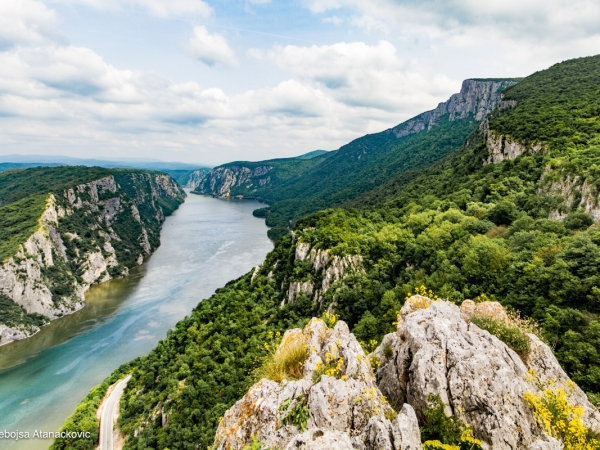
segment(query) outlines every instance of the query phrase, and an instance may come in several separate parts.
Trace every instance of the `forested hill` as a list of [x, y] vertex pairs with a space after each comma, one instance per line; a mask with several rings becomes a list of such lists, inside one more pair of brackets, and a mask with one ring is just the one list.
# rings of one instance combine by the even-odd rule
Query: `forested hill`
[[263, 200], [266, 192], [276, 191], [288, 181], [292, 181], [300, 178], [312, 168], [317, 166], [335, 153], [317, 150], [295, 158], [282, 158], [257, 162], [239, 161], [229, 163], [216, 167], [206, 174], [197, 182], [197, 186], [193, 192], [199, 194], [207, 194], [222, 198], [232, 197]]
[[[596, 405], [600, 399], [600, 228], [598, 221], [598, 162], [600, 135], [600, 56], [570, 60], [534, 74], [507, 90], [501, 104], [470, 133], [459, 150], [403, 186], [382, 185], [378, 204], [363, 196], [365, 208], [323, 210], [297, 221], [294, 231], [280, 238], [262, 265], [203, 300], [151, 353], [117, 370], [103, 385], [91, 392], [64, 428], [97, 431], [96, 409], [108, 386], [126, 372], [133, 372], [121, 403], [119, 424], [126, 438], [125, 449], [205, 448], [212, 447], [220, 418], [265, 372], [279, 334], [328, 312], [345, 321], [369, 354], [399, 323], [398, 313], [410, 294], [421, 293], [450, 300], [459, 305], [470, 299], [478, 303], [493, 300], [501, 302], [510, 312], [510, 320], [480, 320], [476, 325], [493, 334], [515, 351], [512, 361], [527, 360], [534, 341], [525, 334], [534, 331], [549, 344], [563, 368]], [[438, 428], [435, 435], [431, 420], [451, 416], [456, 420], [467, 420], [459, 408], [439, 406], [428, 415], [419, 415], [419, 425], [446, 445], [454, 445], [452, 434]], [[491, 423], [493, 413], [473, 402], [468, 413], [480, 423]], [[88, 441], [56, 441], [53, 448], [93, 448], [97, 440], [95, 436]], [[428, 373], [428, 367], [413, 362], [409, 356], [403, 370], [409, 382], [414, 374]], [[471, 385], [460, 368], [447, 366], [444, 371], [458, 384]], [[584, 443], [597, 439], [583, 428], [580, 443], [565, 449], [598, 448]], [[337, 367], [329, 362], [322, 369], [335, 376]], [[293, 414], [310, 414], [298, 401]], [[578, 407], [565, 393], [563, 406]], [[491, 448], [486, 435], [473, 435]], [[552, 435], [564, 439], [565, 427]], [[407, 395], [402, 383], [392, 388]], [[284, 422], [286, 432], [300, 432]], [[526, 448], [503, 443], [506, 449]], [[378, 354], [389, 353], [385, 344]], [[377, 359], [370, 360], [376, 370]]]
[[[269, 204], [268, 208], [256, 211], [256, 215], [266, 217], [270, 238], [277, 239], [289, 231], [289, 223], [311, 213], [328, 207], [341, 205], [403, 174], [408, 179], [417, 175], [420, 170], [434, 163], [460, 147], [466, 138], [486, 115], [499, 103], [502, 90], [518, 81], [514, 79], [483, 80], [471, 79], [463, 82], [461, 92], [452, 96], [447, 102], [440, 103], [436, 109], [421, 114], [395, 127], [379, 133], [364, 136], [342, 147], [317, 164], [300, 166], [298, 161], [291, 163], [300, 170], [291, 177], [287, 177], [276, 183], [269, 183], [268, 162], [253, 163], [254, 171], [259, 170], [264, 180], [248, 189], [242, 188], [230, 189], [231, 185], [242, 182], [233, 178], [229, 172], [233, 163], [216, 168], [207, 176], [205, 184], [196, 191], [221, 197], [237, 195], [256, 198]], [[250, 165], [247, 170], [250, 177]]]
[[44, 323], [83, 308], [84, 294], [90, 285], [127, 274], [129, 268], [139, 264], [158, 247], [160, 228], [166, 215], [170, 214], [183, 202], [185, 194], [173, 179], [166, 174], [152, 171], [61, 166], [11, 170], [0, 173], [0, 345], [30, 336]]

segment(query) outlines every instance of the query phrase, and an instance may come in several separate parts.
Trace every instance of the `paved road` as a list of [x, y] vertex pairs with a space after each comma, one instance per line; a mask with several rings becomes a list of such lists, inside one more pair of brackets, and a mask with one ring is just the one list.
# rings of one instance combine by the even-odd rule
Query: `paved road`
[[102, 414], [100, 422], [100, 450], [113, 450], [113, 426], [115, 419], [119, 413], [119, 403], [125, 387], [131, 376], [129, 375], [119, 382], [117, 384], [109, 397], [106, 401]]

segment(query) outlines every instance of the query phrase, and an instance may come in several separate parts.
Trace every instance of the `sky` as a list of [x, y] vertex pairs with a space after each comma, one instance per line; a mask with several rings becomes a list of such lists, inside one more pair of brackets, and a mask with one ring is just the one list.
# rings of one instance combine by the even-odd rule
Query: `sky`
[[600, 1], [594, 0], [158, 0], [0, 0], [0, 154], [55, 154], [91, 158], [146, 158], [214, 165], [236, 160], [257, 160], [298, 155], [317, 149], [331, 150], [365, 134], [385, 130], [435, 106], [460, 90], [462, 79], [525, 76], [569, 58], [594, 55], [600, 52]]

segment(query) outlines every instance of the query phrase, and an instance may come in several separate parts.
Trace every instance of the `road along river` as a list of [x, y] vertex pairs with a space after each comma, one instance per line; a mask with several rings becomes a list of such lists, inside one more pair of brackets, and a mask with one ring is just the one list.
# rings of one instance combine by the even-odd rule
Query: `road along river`
[[[0, 347], [0, 430], [28, 432], [32, 435], [35, 430], [56, 431], [92, 387], [98, 384], [121, 364], [150, 351], [176, 322], [189, 314], [199, 301], [210, 296], [215, 289], [249, 271], [254, 266], [261, 263], [272, 245], [267, 236], [265, 222], [252, 216], [252, 210], [262, 206], [256, 202], [219, 200], [203, 196], [189, 195], [184, 204], [165, 222], [161, 235], [161, 247], [141, 266], [131, 271], [129, 277], [93, 287], [86, 296], [86, 307], [74, 314], [53, 322], [31, 338]], [[32, 450], [49, 448], [50, 440], [0, 440], [0, 448], [10, 450]]]

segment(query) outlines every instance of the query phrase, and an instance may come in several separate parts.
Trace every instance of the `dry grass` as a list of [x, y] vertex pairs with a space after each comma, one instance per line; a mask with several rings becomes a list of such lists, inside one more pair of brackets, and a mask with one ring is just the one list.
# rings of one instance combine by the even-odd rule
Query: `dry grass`
[[300, 336], [285, 340], [279, 347], [266, 361], [259, 372], [260, 378], [267, 378], [276, 382], [280, 382], [286, 379], [298, 379], [302, 378], [304, 365], [308, 355], [308, 347], [304, 336]]

